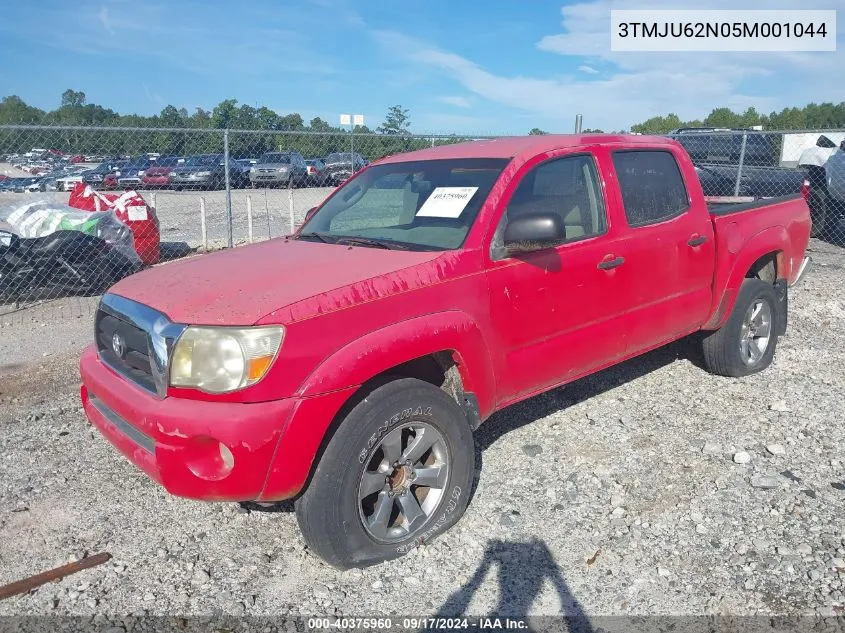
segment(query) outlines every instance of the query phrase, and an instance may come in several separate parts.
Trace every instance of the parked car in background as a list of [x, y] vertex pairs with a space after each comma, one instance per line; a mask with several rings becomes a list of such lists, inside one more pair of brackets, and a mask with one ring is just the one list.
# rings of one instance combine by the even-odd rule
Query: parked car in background
[[117, 174], [121, 169], [125, 168], [129, 161], [123, 160], [116, 160], [114, 161], [104, 161], [94, 168], [81, 173], [81, 180], [87, 184], [97, 187], [101, 185], [105, 177], [111, 174]]
[[141, 185], [145, 188], [165, 188], [170, 186], [170, 175], [173, 168], [178, 166], [185, 160], [178, 157], [172, 156], [158, 158], [154, 164], [146, 169], [144, 174], [141, 179]]
[[300, 185], [305, 183], [308, 177], [307, 166], [304, 159], [300, 153], [295, 151], [286, 152], [267, 152], [259, 159], [258, 163], [250, 169], [249, 176], [252, 186], [278, 186], [291, 187]]
[[160, 160], [176, 160], [178, 157], [162, 157], [158, 155], [150, 155], [148, 154], [134, 159], [124, 168], [119, 171], [118, 178], [119, 186], [125, 188], [138, 188], [141, 184], [147, 169], [155, 166], [161, 164]]
[[325, 169], [325, 182], [330, 185], [336, 185], [340, 184], [366, 166], [365, 159], [358, 153], [331, 153], [324, 159]]
[[38, 178], [32, 183], [25, 187], [25, 192], [48, 192], [57, 191], [57, 176], [46, 175]]
[[118, 177], [117, 173], [111, 173], [104, 176], [101, 186], [102, 189], [107, 190], [117, 189], [119, 185], [118, 181]]
[[[184, 189], [222, 189], [225, 185], [224, 154], [203, 154], [188, 157], [181, 163], [171, 168], [170, 177], [170, 184], [172, 189], [178, 191]], [[238, 164], [230, 158], [229, 168], [230, 186], [234, 188], [244, 188], [248, 181]]]
[[57, 191], [71, 191], [77, 182], [82, 182], [83, 178], [82, 173], [89, 170], [85, 169], [81, 169], [77, 167], [73, 167], [64, 175], [57, 178]]
[[[711, 197], [727, 197], [770, 198], [800, 193], [805, 177], [803, 171], [795, 167], [780, 167], [777, 153], [770, 136], [754, 130], [711, 128], [680, 128], [673, 131], [668, 135], [681, 143], [698, 169], [705, 195]], [[743, 150], [743, 136], [746, 144]], [[706, 176], [701, 172], [710, 172]]]
[[307, 159], [305, 160], [307, 171], [307, 184], [311, 186], [325, 186], [326, 182], [325, 171], [325, 164], [322, 159]]

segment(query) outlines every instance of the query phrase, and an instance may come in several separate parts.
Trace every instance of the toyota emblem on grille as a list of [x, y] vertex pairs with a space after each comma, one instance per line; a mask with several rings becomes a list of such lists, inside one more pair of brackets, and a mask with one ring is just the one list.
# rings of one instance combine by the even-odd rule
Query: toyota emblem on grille
[[115, 354], [119, 358], [123, 358], [126, 350], [125, 346], [125, 342], [119, 333], [115, 333], [112, 338], [112, 348]]

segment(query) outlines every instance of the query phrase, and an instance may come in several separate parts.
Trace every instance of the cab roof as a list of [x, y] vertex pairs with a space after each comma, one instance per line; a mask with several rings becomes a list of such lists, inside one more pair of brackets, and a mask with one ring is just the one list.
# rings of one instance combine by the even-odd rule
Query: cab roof
[[429, 160], [471, 158], [525, 158], [553, 150], [599, 144], [627, 145], [632, 146], [642, 145], [657, 146], [673, 145], [677, 142], [666, 137], [639, 135], [607, 134], [579, 134], [557, 135], [549, 134], [545, 135], [506, 137], [471, 141], [435, 147], [386, 157], [377, 161], [379, 163], [391, 163], [415, 160]]

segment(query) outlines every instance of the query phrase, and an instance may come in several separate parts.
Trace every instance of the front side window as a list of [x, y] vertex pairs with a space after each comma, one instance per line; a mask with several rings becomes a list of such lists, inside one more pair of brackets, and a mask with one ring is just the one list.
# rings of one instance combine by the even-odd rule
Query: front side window
[[508, 204], [504, 221], [509, 221], [523, 214], [550, 213], [559, 215], [563, 221], [566, 233], [564, 242], [603, 234], [607, 228], [605, 207], [594, 161], [591, 155], [578, 155], [548, 161], [536, 167], [524, 176]]
[[667, 220], [683, 213], [689, 206], [689, 200], [685, 185], [677, 162], [671, 152], [660, 150], [614, 151], [613, 161], [623, 200], [624, 208], [628, 224], [633, 227], [643, 226]]
[[345, 184], [317, 211], [301, 229], [300, 238], [334, 242], [350, 237], [381, 241], [382, 245], [427, 250], [455, 249], [462, 245], [485, 199], [509, 160], [505, 159], [450, 159], [390, 163], [371, 167]]

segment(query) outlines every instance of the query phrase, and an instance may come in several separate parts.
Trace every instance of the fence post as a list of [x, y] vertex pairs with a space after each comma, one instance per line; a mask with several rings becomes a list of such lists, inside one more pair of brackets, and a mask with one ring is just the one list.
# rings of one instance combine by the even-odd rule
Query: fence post
[[247, 211], [248, 235], [248, 241], [251, 245], [253, 242], [253, 222], [252, 205], [251, 196], [247, 195], [246, 201]]
[[742, 174], [747, 141], [747, 132], [743, 132], [737, 173], [734, 193], [734, 197], [739, 196], [740, 191]]
[[265, 213], [267, 221], [268, 238], [272, 238], [271, 225], [270, 215], [268, 203], [267, 193], [267, 189], [265, 187], [264, 191], [265, 205]]
[[206, 216], [205, 201], [205, 197], [200, 197], [200, 210], [201, 232], [201, 238], [204, 252], [208, 250], [207, 227]]
[[288, 234], [293, 234], [295, 229], [294, 218], [294, 203], [292, 189], [288, 188], [289, 206], [290, 228], [290, 233]]
[[224, 165], [225, 183], [226, 197], [227, 219], [227, 225], [228, 247], [233, 248], [233, 218], [232, 209], [231, 188], [229, 163], [230, 159], [229, 148], [229, 131], [227, 127], [224, 131]]

